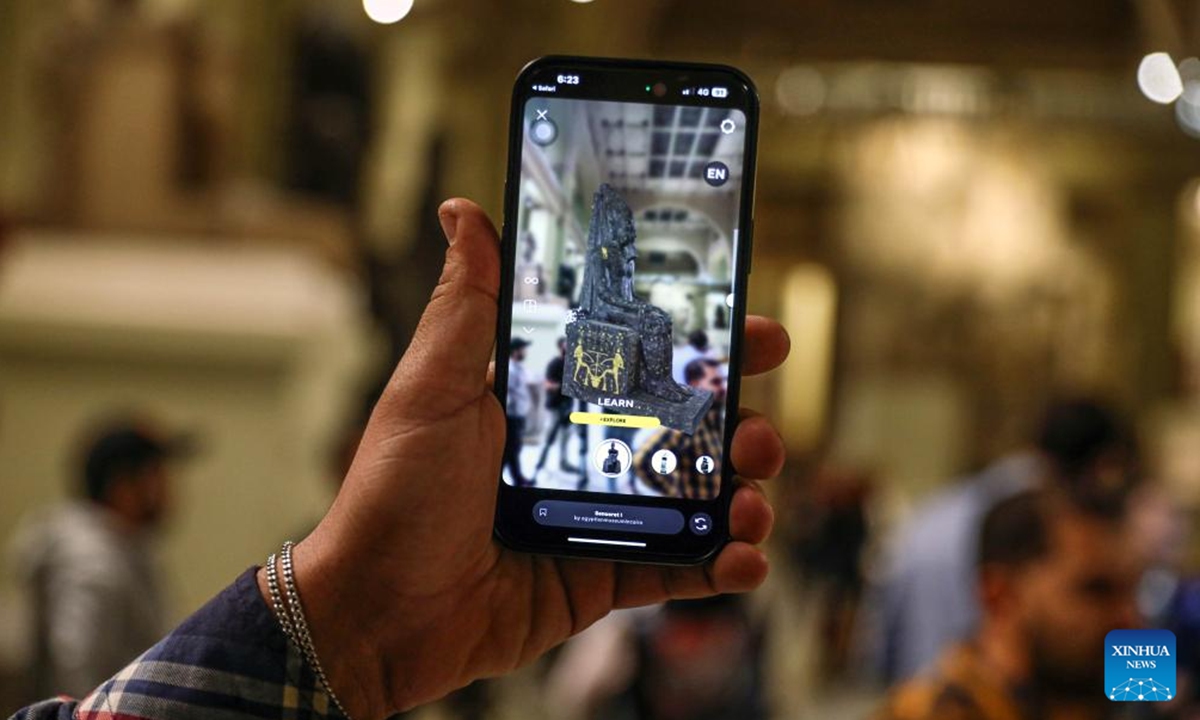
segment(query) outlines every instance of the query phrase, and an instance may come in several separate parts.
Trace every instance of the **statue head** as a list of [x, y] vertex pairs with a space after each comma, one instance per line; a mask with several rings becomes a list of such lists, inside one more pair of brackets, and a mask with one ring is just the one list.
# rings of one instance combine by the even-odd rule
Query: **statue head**
[[632, 212], [620, 193], [608, 184], [604, 183], [600, 185], [594, 195], [588, 242], [590, 248], [601, 251], [608, 257], [614, 256], [632, 260], [636, 235]]
[[636, 256], [636, 236], [632, 212], [620, 193], [608, 184], [601, 184], [594, 194], [587, 244], [587, 263], [579, 300], [580, 312], [585, 314], [602, 308], [607, 301], [602, 298], [619, 294], [632, 301], [632, 281]]

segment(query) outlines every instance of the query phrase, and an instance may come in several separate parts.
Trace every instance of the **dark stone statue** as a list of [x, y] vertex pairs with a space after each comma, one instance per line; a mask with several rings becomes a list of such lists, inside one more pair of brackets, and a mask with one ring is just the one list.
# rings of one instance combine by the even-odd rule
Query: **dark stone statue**
[[564, 371], [563, 394], [626, 413], [657, 417], [663, 425], [691, 434], [712, 402], [712, 393], [676, 383], [671, 375], [673, 350], [671, 318], [667, 312], [636, 297], [633, 292], [636, 255], [636, 234], [631, 210], [619, 193], [606, 183], [601, 185], [594, 196], [581, 292], [574, 320], [567, 325], [568, 352]]
[[620, 464], [617, 447], [615, 443], [610, 443], [608, 454], [602, 466], [602, 472], [605, 474], [620, 474]]

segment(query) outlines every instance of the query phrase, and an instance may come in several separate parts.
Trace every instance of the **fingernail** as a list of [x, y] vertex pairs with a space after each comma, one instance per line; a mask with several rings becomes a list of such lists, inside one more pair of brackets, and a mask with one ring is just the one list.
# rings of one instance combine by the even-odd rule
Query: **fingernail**
[[455, 240], [459, 216], [458, 218], [457, 207], [451, 202], [446, 202], [440, 207], [438, 213], [441, 226], [447, 240], [451, 245]]

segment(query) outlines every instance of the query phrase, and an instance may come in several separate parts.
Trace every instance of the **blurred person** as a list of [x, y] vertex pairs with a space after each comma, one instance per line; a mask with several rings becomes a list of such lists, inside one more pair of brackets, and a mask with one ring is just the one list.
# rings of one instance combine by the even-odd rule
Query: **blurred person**
[[721, 595], [710, 598], [669, 602], [653, 612], [629, 611], [610, 617], [564, 648], [547, 682], [547, 706], [555, 708], [555, 716], [570, 720], [601, 718], [610, 720], [757, 720], [769, 717], [763, 682], [763, 635], [759, 624], [739, 596]]
[[1166, 705], [1170, 710], [1166, 716], [1183, 720], [1200, 720], [1200, 579], [1196, 575], [1195, 559], [1189, 557], [1194, 548], [1189, 509], [1162, 486], [1152, 485], [1137, 493], [1131, 504], [1131, 527], [1136, 540], [1134, 546], [1146, 560], [1147, 569], [1139, 588], [1138, 597], [1139, 609], [1148, 626], [1171, 630], [1176, 636], [1176, 664], [1177, 674], [1175, 699]]
[[1188, 577], [1179, 582], [1161, 627], [1169, 628], [1175, 635], [1178, 654], [1176, 659], [1179, 708], [1178, 717], [1187, 720], [1200, 720], [1200, 578]]
[[819, 469], [814, 482], [810, 533], [800, 551], [802, 566], [821, 596], [821, 669], [824, 677], [830, 679], [839, 677], [847, 670], [851, 648], [851, 640], [864, 584], [863, 557], [869, 534], [867, 504], [871, 489], [871, 478], [864, 472], [826, 463]]
[[[764, 720], [768, 715], [763, 687], [761, 632], [756, 628], [740, 598], [730, 595], [718, 595], [709, 599], [668, 601], [658, 615], [639, 627], [636, 639], [640, 667], [623, 700], [636, 710], [637, 720]], [[604, 712], [599, 717], [611, 717], [612, 713]]]
[[[766, 579], [767, 561], [759, 546], [772, 530], [772, 511], [761, 491], [740, 478], [764, 479], [778, 475], [785, 455], [778, 434], [765, 418], [751, 413], [737, 425], [729, 458], [740, 474], [730, 507], [729, 541], [709, 563], [693, 567], [665, 567], [532, 555], [503, 548], [493, 537], [497, 475], [506, 446], [504, 413], [486, 376], [494, 352], [500, 265], [499, 238], [483, 210], [463, 199], [443, 203], [438, 215], [449, 243], [444, 270], [410, 345], [377, 403], [341, 492], [317, 528], [293, 548], [290, 565], [268, 558], [297, 599], [292, 604], [273, 593], [267, 569], [253, 566], [167, 636], [82, 700], [52, 699], [16, 712], [16, 720], [80, 717], [135, 717], [150, 720], [215, 716], [228, 719], [286, 717], [377, 719], [436, 699], [479, 678], [500, 675], [526, 665], [613, 610], [755, 589]], [[775, 368], [786, 358], [789, 342], [781, 325], [753, 315], [746, 320], [744, 373], [751, 375]], [[305, 641], [290, 640], [300, 626]]]
[[570, 416], [574, 406], [574, 399], [566, 396], [561, 392], [567, 345], [566, 337], [559, 337], [558, 342], [559, 354], [552, 358], [546, 367], [544, 385], [546, 396], [544, 407], [550, 411], [553, 422], [534, 471], [535, 482], [539, 472], [544, 468], [550, 450], [557, 438], [559, 442], [559, 467], [562, 471], [575, 474], [581, 471], [580, 467], [571, 465], [568, 459], [568, 449], [571, 427]]
[[1137, 443], [1132, 431], [1117, 413], [1094, 400], [1082, 398], [1058, 402], [1048, 408], [1031, 448], [1019, 450], [936, 495], [918, 508], [901, 528], [890, 545], [881, 587], [872, 592], [878, 632], [864, 635], [877, 645], [875, 665], [885, 681], [894, 682], [910, 678], [933, 662], [947, 645], [970, 636], [977, 627], [981, 608], [972, 589], [981, 518], [994, 504], [1023, 490], [1045, 483], [1079, 496], [1127, 493], [1137, 481]]
[[533, 402], [528, 376], [523, 363], [527, 354], [527, 348], [531, 343], [523, 338], [514, 338], [511, 342], [507, 386], [507, 432], [503, 464], [509, 471], [516, 486], [520, 487], [532, 485], [521, 470], [520, 458], [527, 418], [532, 410]]
[[153, 553], [157, 530], [168, 513], [170, 478], [167, 461], [183, 449], [179, 440], [169, 439], [150, 424], [126, 422], [106, 426], [86, 447], [79, 486], [81, 498], [29, 519], [17, 534], [13, 555], [34, 609], [32, 683], [38, 698], [55, 692], [83, 695], [112, 675], [157, 640], [165, 629], [160, 574]]
[[[689, 363], [684, 374], [685, 383], [692, 387], [712, 391], [712, 405], [692, 435], [664, 428], [652, 430], [644, 442], [634, 442], [638, 449], [634, 456], [633, 467], [637, 479], [666, 496], [694, 499], [712, 499], [719, 491], [722, 446], [721, 433], [725, 409], [726, 387], [725, 378], [717, 361], [706, 358], [698, 358]], [[661, 473], [653, 465], [654, 455], [662, 449], [674, 453], [677, 463], [675, 471], [668, 474]], [[698, 460], [708, 456], [707, 471], [698, 471]]]
[[1105, 637], [1111, 630], [1137, 627], [1136, 590], [1140, 567], [1125, 526], [1123, 508], [1119, 503], [1078, 502], [1057, 491], [1028, 490], [1000, 502], [985, 516], [979, 542], [978, 575], [971, 589], [978, 594], [983, 612], [978, 631], [967, 642], [945, 650], [933, 670], [894, 689], [876, 720], [1003, 720], [1048, 719], [1096, 720], [1115, 716], [1123, 705], [1110, 702], [1103, 692], [1105, 679]]
[[702, 329], [697, 329], [689, 334], [685, 345], [675, 348], [672, 361], [673, 367], [672, 374], [676, 381], [686, 384], [686, 368], [692, 361], [703, 358], [711, 358], [712, 354], [707, 333]]

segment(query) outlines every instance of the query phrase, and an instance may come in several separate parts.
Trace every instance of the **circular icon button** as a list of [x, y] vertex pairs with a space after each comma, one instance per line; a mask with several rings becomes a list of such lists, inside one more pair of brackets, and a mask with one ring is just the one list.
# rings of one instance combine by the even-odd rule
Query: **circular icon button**
[[719, 187], [725, 184], [729, 178], [729, 169], [727, 165], [719, 161], [714, 161], [707, 164], [704, 168], [704, 179], [707, 184], [713, 187]]
[[666, 475], [671, 473], [677, 468], [677, 458], [675, 454], [667, 449], [661, 449], [653, 454], [651, 460], [651, 464], [654, 471], [661, 475]]
[[715, 461], [710, 455], [703, 455], [698, 457], [695, 464], [696, 470], [702, 474], [710, 474], [715, 469]]
[[720, 129], [723, 134], [732, 134], [736, 129], [736, 123], [730, 117], [725, 119], [720, 122]]
[[541, 118], [532, 123], [530, 130], [530, 139], [536, 144], [540, 146], [548, 146], [556, 140], [558, 133], [557, 125], [551, 120], [547, 118]]
[[603, 476], [612, 478], [619, 477], [629, 470], [632, 464], [632, 453], [628, 445], [619, 440], [609, 439], [603, 441], [596, 449], [593, 454], [593, 465]]
[[689, 526], [692, 532], [697, 535], [707, 535], [712, 529], [712, 519], [707, 513], [697, 513], [690, 517]]

